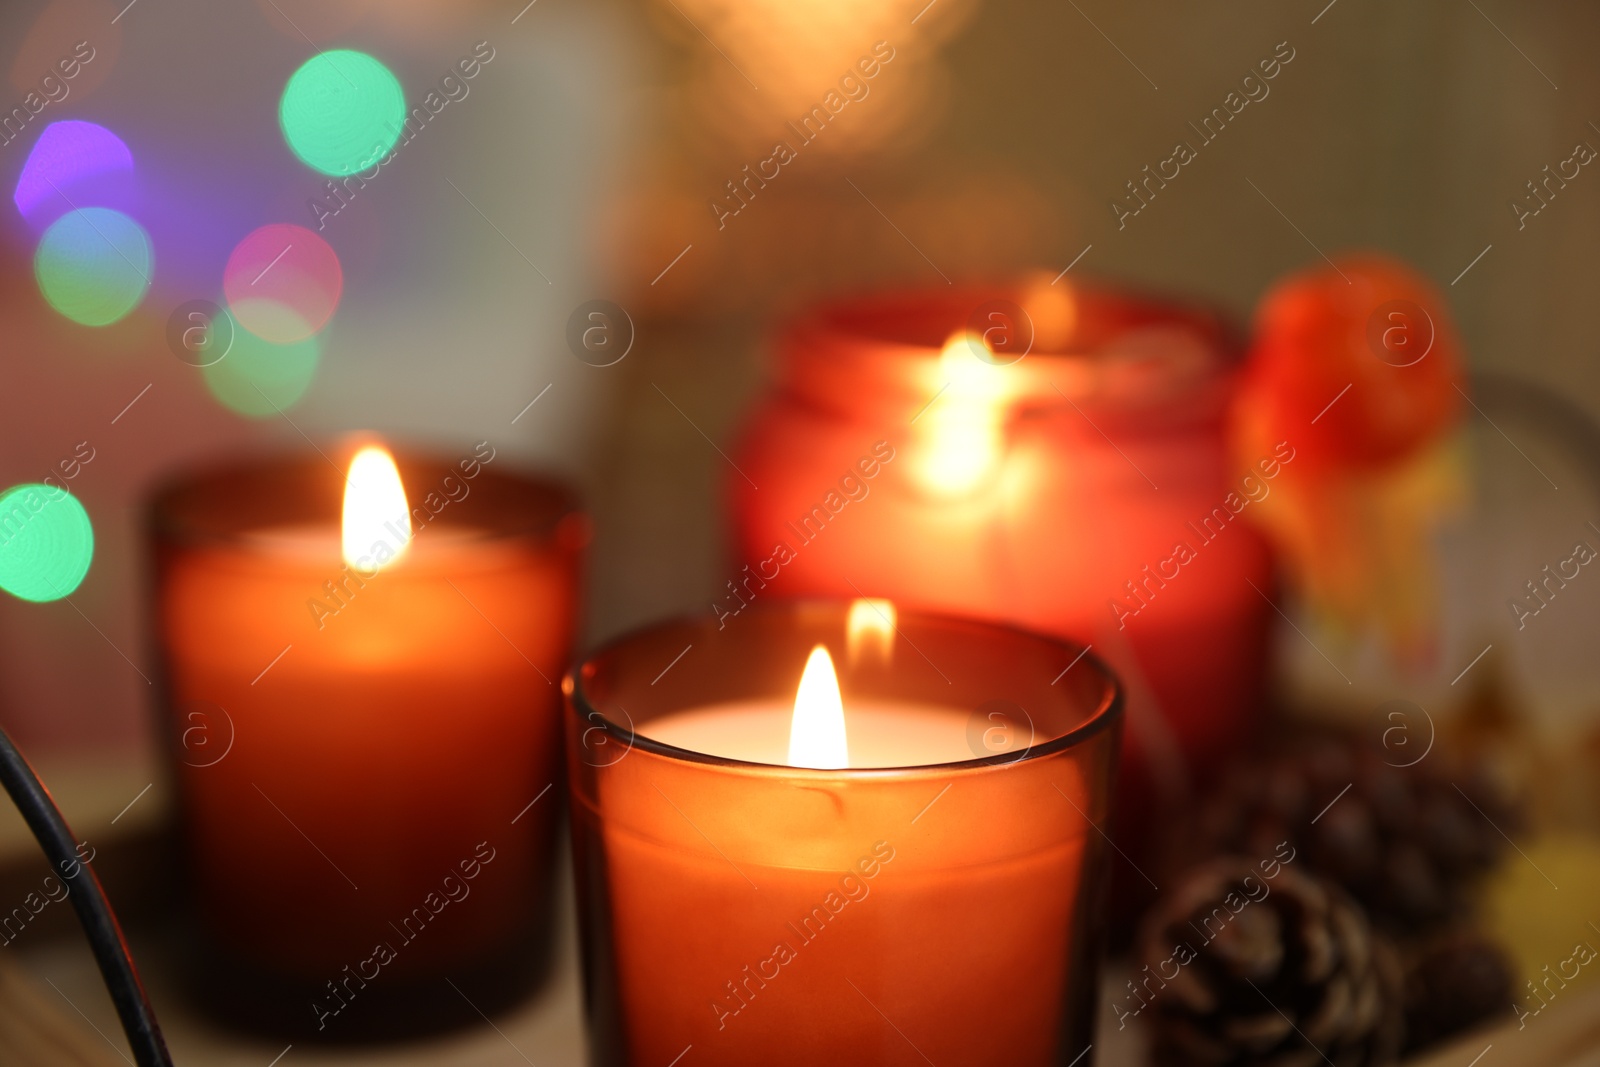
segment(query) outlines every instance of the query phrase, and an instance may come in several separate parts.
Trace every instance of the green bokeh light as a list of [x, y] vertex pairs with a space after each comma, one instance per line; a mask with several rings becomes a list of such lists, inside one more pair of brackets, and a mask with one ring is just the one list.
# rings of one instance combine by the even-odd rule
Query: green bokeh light
[[203, 380], [214, 398], [230, 410], [250, 418], [271, 418], [292, 406], [303, 396], [316, 373], [321, 353], [320, 344], [296, 311], [273, 300], [238, 301], [229, 306], [237, 320], [271, 324], [273, 336], [299, 336], [305, 339], [289, 344], [275, 344], [240, 326], [235, 333], [233, 345], [224, 358], [202, 369]]
[[35, 483], [15, 485], [0, 495], [0, 588], [21, 599], [37, 602], [53, 601], [69, 595], [80, 585], [91, 564], [94, 547], [93, 529], [87, 513], [78, 500], [64, 489]]
[[82, 325], [105, 326], [120, 320], [139, 304], [149, 286], [153, 271], [153, 251], [149, 237], [136, 221], [119, 211], [99, 206], [72, 210], [52, 224], [42, 236], [34, 260], [35, 275], [44, 298], [62, 315]]
[[393, 147], [399, 136], [407, 112], [401, 83], [380, 61], [364, 53], [350, 50], [336, 50], [320, 54], [304, 63], [289, 79], [280, 102], [280, 123], [289, 146], [305, 164], [325, 174], [340, 177], [368, 168]]

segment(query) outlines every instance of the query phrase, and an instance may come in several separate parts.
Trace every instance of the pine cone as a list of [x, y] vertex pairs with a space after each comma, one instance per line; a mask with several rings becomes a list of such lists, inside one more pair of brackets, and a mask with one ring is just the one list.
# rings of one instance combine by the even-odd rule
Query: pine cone
[[1139, 1011], [1148, 995], [1155, 1020], [1154, 1063], [1211, 1067], [1311, 1067], [1327, 1062], [1342, 1067], [1369, 1067], [1394, 1061], [1402, 1032], [1399, 964], [1392, 948], [1371, 929], [1359, 906], [1335, 885], [1292, 867], [1226, 856], [1192, 870], [1163, 896], [1147, 915], [1138, 940], [1136, 961], [1144, 967], [1129, 985]]
[[1193, 817], [1177, 827], [1164, 869], [1172, 873], [1217, 854], [1269, 855], [1278, 842], [1289, 841], [1313, 870], [1339, 883], [1362, 904], [1374, 923], [1392, 932], [1409, 934], [1436, 927], [1461, 914], [1475, 879], [1493, 865], [1520, 821], [1514, 809], [1480, 778], [1453, 766], [1437, 751], [1413, 766], [1397, 767], [1386, 762], [1382, 751], [1343, 734], [1314, 733], [1288, 740], [1230, 770]]
[[1499, 1014], [1509, 1019], [1514, 998], [1513, 966], [1502, 949], [1470, 928], [1455, 928], [1417, 948], [1407, 961], [1405, 980], [1406, 1053], [1420, 1050]]

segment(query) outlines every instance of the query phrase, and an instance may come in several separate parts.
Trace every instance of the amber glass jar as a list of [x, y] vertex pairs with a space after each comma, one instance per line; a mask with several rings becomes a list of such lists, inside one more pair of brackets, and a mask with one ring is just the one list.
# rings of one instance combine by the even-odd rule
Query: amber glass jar
[[[1099, 831], [1109, 814], [1123, 706], [1115, 679], [1097, 658], [1077, 645], [1010, 627], [901, 611], [878, 656], [852, 656], [851, 604], [777, 601], [757, 605], [724, 630], [708, 617], [653, 626], [612, 643], [576, 664], [566, 680], [568, 763], [592, 1063], [600, 1067], [662, 1067], [677, 1059], [717, 1067], [919, 1063], [1058, 1067], [1079, 1062], [1092, 1042], [1109, 848]], [[803, 663], [819, 644], [836, 657], [849, 759], [835, 770], [764, 761], [739, 743], [767, 724], [788, 725]], [[899, 716], [899, 734], [869, 728], [875, 716]]]

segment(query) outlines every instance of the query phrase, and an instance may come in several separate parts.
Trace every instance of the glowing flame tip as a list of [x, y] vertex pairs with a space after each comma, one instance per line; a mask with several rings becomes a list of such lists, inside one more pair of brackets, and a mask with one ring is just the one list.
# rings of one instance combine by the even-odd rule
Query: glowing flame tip
[[893, 645], [897, 622], [897, 612], [893, 601], [885, 599], [861, 598], [851, 602], [846, 625], [848, 655], [851, 664], [855, 664], [869, 653], [876, 659], [886, 663], [892, 661]]
[[825, 646], [817, 644], [810, 653], [797, 690], [791, 727], [788, 761], [790, 766], [822, 769], [843, 769], [850, 765], [841, 694], [833, 662]]

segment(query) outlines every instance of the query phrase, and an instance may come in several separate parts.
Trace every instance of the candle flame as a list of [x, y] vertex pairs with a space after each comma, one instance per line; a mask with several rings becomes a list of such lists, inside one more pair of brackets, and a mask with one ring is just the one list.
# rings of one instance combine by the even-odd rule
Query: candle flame
[[797, 690], [791, 728], [788, 761], [790, 766], [823, 769], [843, 769], [850, 765], [841, 694], [833, 662], [825, 646], [817, 645], [810, 653]]
[[849, 660], [853, 665], [869, 652], [883, 663], [891, 663], [897, 614], [894, 602], [884, 599], [856, 599], [851, 604], [847, 620], [847, 644]]
[[916, 429], [923, 445], [915, 468], [918, 479], [927, 489], [948, 496], [966, 496], [992, 477], [1002, 455], [1007, 379], [1004, 369], [979, 359], [976, 352], [988, 346], [981, 336], [964, 331], [953, 334], [940, 354], [940, 371], [947, 383], [942, 393], [920, 416]]
[[1054, 280], [1048, 271], [1035, 275], [1024, 288], [1021, 297], [1021, 304], [1032, 325], [1035, 351], [1060, 352], [1070, 347], [1078, 321], [1078, 300], [1069, 280], [1058, 277]]
[[410, 543], [411, 527], [408, 503], [400, 476], [392, 455], [381, 446], [366, 446], [359, 450], [351, 461], [346, 482], [343, 504], [341, 540], [343, 558], [350, 566], [373, 573], [402, 555]]

